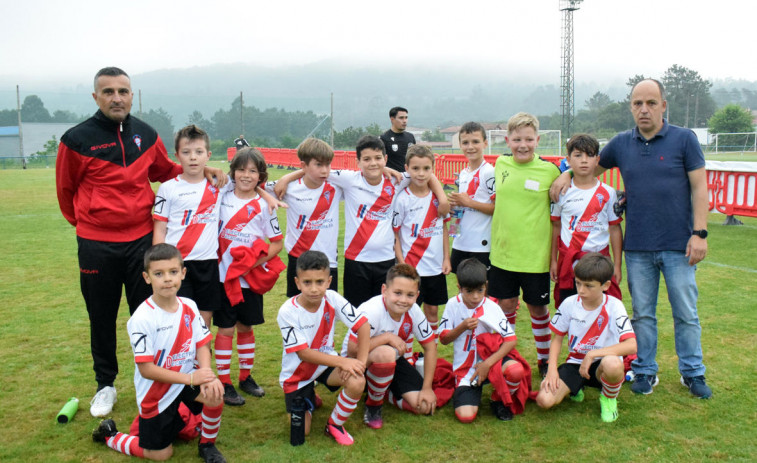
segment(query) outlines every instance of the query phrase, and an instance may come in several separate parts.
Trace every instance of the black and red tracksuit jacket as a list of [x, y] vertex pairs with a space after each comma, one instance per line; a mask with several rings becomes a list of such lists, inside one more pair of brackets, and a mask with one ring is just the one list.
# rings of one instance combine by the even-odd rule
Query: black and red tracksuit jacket
[[94, 116], [67, 131], [61, 138], [56, 163], [56, 180], [58, 201], [63, 215], [76, 229], [77, 236], [85, 239], [109, 242], [129, 242], [145, 236], [153, 230], [152, 209], [154, 201], [154, 193], [149, 182], [163, 182], [175, 177], [182, 172], [181, 166], [169, 160], [163, 143], [155, 130], [142, 121], [129, 115], [123, 123], [113, 122], [99, 110]]

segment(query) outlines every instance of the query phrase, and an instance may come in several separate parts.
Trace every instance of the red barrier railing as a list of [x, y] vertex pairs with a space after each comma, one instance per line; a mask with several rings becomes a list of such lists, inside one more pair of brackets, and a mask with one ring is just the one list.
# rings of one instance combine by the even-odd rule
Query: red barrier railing
[[718, 171], [710, 171], [715, 173], [717, 178], [716, 185], [717, 189], [714, 195], [715, 208], [720, 212], [729, 216], [734, 215], [753, 217], [757, 217], [757, 172], [740, 172]]

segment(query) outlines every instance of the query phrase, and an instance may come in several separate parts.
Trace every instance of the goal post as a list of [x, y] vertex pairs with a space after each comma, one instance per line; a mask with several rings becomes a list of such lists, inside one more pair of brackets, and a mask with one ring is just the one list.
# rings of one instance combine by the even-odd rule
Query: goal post
[[[537, 155], [552, 156], [562, 156], [562, 142], [560, 130], [539, 130], [540, 141], [536, 151]], [[488, 154], [511, 153], [506, 144], [505, 139], [507, 135], [507, 130], [495, 129], [487, 130], [488, 150]]]
[[757, 152], [757, 132], [742, 132], [740, 133], [718, 133], [712, 135], [712, 141], [708, 146], [708, 151], [715, 153], [730, 153], [739, 152], [742, 154], [745, 152]]

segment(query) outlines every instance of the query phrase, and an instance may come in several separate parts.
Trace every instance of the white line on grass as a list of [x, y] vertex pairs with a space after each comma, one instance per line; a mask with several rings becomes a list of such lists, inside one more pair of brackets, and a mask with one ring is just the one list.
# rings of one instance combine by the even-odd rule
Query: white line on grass
[[699, 264], [707, 264], [725, 268], [742, 271], [752, 273], [757, 273], [757, 269], [754, 269], [743, 267], [734, 266], [726, 264], [706, 260], [699, 262]]

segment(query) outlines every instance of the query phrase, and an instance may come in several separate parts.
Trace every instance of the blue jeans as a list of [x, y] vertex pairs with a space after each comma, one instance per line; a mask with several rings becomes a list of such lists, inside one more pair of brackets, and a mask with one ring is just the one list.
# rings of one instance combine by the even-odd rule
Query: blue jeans
[[661, 271], [665, 279], [674, 322], [675, 349], [679, 359], [679, 370], [683, 377], [699, 376], [704, 374], [705, 368], [702, 362], [701, 330], [696, 307], [698, 292], [695, 279], [696, 266], [690, 266], [684, 252], [674, 251], [625, 251], [628, 283], [631, 295], [633, 312], [632, 323], [637, 340], [637, 359], [633, 361], [632, 368], [636, 374], [655, 375], [659, 369], [656, 361], [657, 345], [657, 326], [656, 311]]

